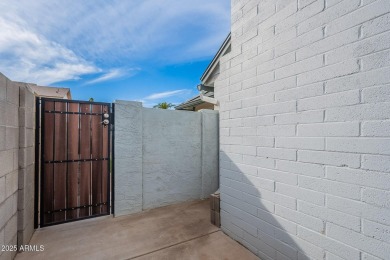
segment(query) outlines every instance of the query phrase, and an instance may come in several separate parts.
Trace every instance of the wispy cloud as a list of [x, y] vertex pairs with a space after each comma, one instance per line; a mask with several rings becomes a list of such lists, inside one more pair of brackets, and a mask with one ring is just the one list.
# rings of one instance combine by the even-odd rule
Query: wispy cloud
[[114, 69], [110, 69], [108, 72], [104, 73], [100, 76], [92, 80], [86, 82], [86, 84], [94, 84], [103, 82], [120, 78], [125, 77], [130, 77], [135, 75], [140, 69], [138, 68], [124, 69], [120, 68], [116, 68]]
[[43, 36], [35, 33], [22, 24], [14, 22], [8, 21], [0, 17], [0, 70], [9, 77], [14, 80], [26, 81], [41, 84], [48, 84], [64, 80], [74, 79], [78, 79], [81, 75], [98, 72], [99, 70], [96, 66], [77, 56], [74, 52], [55, 42], [50, 41]]
[[150, 95], [142, 99], [143, 100], [155, 100], [172, 97], [173, 96], [177, 96], [179, 95], [191, 93], [193, 91], [186, 89], [182, 89], [180, 90], [168, 91], [164, 92], [156, 93]]
[[119, 77], [124, 72], [114, 68], [141, 67], [158, 64], [163, 65], [191, 61], [213, 56], [229, 30], [230, 4], [228, 0], [201, 0], [197, 1], [189, 0], [134, 0], [130, 1], [114, 0], [109, 1], [101, 0], [74, 1], [46, 0], [1, 0], [0, 5], [0, 70], [14, 80], [27, 81], [46, 84], [67, 80], [76, 80], [90, 73], [105, 73], [90, 82], [96, 83]]

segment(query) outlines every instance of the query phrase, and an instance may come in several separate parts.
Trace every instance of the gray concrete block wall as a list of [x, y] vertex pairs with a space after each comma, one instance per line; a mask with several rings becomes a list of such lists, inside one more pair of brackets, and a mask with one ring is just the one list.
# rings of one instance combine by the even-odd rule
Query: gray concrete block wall
[[[13, 82], [0, 73], [0, 245], [20, 246], [28, 243], [34, 231], [34, 172], [35, 120], [35, 97], [29, 89], [26, 83]], [[0, 259], [13, 259], [16, 253], [12, 251], [0, 252]]]
[[28, 88], [28, 84], [24, 83], [18, 83], [20, 93], [19, 116], [19, 163], [18, 186], [18, 190], [19, 194], [18, 199], [18, 245], [23, 245], [28, 244], [34, 231], [34, 189], [35, 154], [35, 97], [31, 90]]
[[389, 163], [390, 115], [390, 65], [389, 61], [390, 45], [390, 2], [386, 0], [279, 0], [275, 1], [257, 0], [232, 0], [232, 52], [221, 58], [221, 72], [215, 84], [215, 95], [220, 103], [220, 169], [222, 230], [246, 246], [262, 259], [390, 259], [390, 241], [387, 235], [390, 229], [390, 208], [388, 195], [390, 179]]
[[[19, 87], [3, 75], [0, 73], [0, 245], [8, 245], [12, 246], [17, 245], [17, 236], [18, 194], [18, 187], [19, 131], [19, 121], [18, 117], [19, 101]], [[16, 254], [16, 252], [4, 252], [0, 251], [0, 259], [12, 259]]]
[[218, 112], [197, 112], [177, 111], [143, 108], [140, 102], [116, 101], [115, 107], [115, 215], [123, 215], [138, 212], [143, 210], [206, 197], [218, 188], [218, 157], [217, 146], [213, 146], [218, 140]]

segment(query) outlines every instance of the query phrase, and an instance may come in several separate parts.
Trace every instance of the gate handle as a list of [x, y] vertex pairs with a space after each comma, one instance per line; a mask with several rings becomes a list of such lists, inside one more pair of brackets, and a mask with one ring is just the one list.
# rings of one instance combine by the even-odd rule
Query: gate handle
[[108, 125], [109, 125], [109, 121], [110, 120], [106, 119], [101, 122], [105, 127]]

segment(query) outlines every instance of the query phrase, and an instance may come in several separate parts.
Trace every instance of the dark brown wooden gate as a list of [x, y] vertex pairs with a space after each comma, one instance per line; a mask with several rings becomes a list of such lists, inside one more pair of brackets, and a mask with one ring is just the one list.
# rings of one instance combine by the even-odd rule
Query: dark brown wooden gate
[[110, 136], [111, 104], [94, 102], [41, 98], [37, 113], [40, 117], [40, 168], [40, 212], [40, 227], [110, 214], [110, 164], [111, 160], [110, 143]]

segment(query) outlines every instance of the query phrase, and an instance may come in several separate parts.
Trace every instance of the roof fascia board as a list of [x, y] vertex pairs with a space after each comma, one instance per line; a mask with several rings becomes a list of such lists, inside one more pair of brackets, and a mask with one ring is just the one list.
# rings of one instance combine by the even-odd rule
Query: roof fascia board
[[230, 45], [231, 44], [230, 40], [231, 38], [231, 34], [230, 32], [219, 49], [209, 65], [208, 66], [203, 74], [200, 79], [203, 83], [206, 77], [207, 78], [209, 76], [210, 72], [212, 72], [216, 66], [220, 57], [224, 52]]

